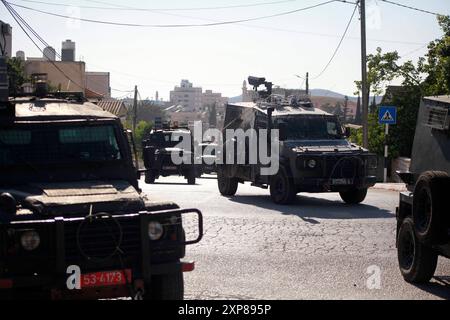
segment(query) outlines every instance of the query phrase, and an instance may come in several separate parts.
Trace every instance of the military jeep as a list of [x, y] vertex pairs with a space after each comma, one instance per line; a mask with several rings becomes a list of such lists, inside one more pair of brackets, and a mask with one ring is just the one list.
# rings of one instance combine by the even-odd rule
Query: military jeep
[[[198, 209], [180, 209], [175, 203], [152, 201], [142, 193], [138, 185], [138, 172], [134, 164], [128, 136], [117, 117], [95, 105], [70, 94], [59, 94], [35, 97], [19, 97], [0, 101], [0, 298], [15, 299], [29, 298], [46, 299], [107, 298], [127, 296], [146, 299], [182, 299], [184, 290], [183, 272], [193, 270], [195, 264], [181, 260], [185, 255], [185, 246], [200, 241], [202, 234], [202, 215]], [[187, 240], [182, 224], [187, 214], [196, 216], [198, 234]]]
[[[235, 161], [224, 160], [217, 166], [218, 174], [218, 189], [223, 196], [233, 196], [236, 192], [239, 184], [249, 180], [254, 187], [270, 188], [271, 199], [278, 204], [292, 204], [298, 192], [338, 192], [345, 203], [354, 204], [362, 202], [366, 196], [368, 187], [375, 185], [377, 162], [376, 155], [370, 153], [365, 149], [348, 141], [349, 130], [343, 128], [336, 116], [315, 108], [308, 96], [292, 96], [274, 95], [271, 91], [272, 84], [263, 78], [249, 77], [249, 82], [256, 88], [263, 83], [268, 90], [258, 92], [254, 102], [231, 103], [226, 106], [223, 135], [224, 136], [223, 153], [226, 158], [230, 148], [234, 149]], [[257, 163], [252, 163], [249, 156], [250, 148], [260, 148], [264, 143], [270, 151], [272, 144], [278, 144], [279, 170], [273, 174], [261, 175], [262, 161], [258, 158]], [[252, 130], [257, 136], [262, 129], [267, 131], [268, 141], [252, 142], [248, 139], [227, 138], [227, 130], [244, 131]], [[278, 140], [272, 140], [270, 132], [275, 129], [279, 132]], [[245, 154], [245, 159], [239, 164], [236, 160], [236, 155]]]
[[[175, 175], [184, 176], [187, 180], [188, 184], [194, 185], [196, 180], [196, 167], [194, 163], [193, 141], [191, 132], [188, 128], [178, 127], [168, 127], [161, 129], [152, 130], [148, 136], [143, 140], [142, 145], [144, 165], [146, 169], [145, 174], [145, 182], [150, 184], [154, 183], [156, 179], [161, 176], [166, 176]], [[182, 163], [175, 163], [172, 156], [178, 156]], [[181, 147], [183, 140], [189, 144], [186, 148]]]
[[400, 199], [397, 211], [397, 244], [398, 260], [401, 273], [406, 281], [413, 283], [419, 283], [428, 282], [434, 275], [439, 255], [450, 258], [450, 218], [448, 200], [450, 193], [450, 96], [441, 96], [439, 97], [426, 97], [422, 100], [419, 111], [413, 145], [410, 168], [408, 172], [397, 172], [407, 186], [407, 191], [400, 193]]
[[[197, 177], [201, 177], [202, 174], [212, 174], [217, 172], [216, 163], [217, 156], [215, 152], [219, 145], [214, 141], [204, 141], [200, 143], [199, 142], [198, 146], [201, 151], [201, 155], [200, 155], [196, 165], [196, 173]], [[209, 150], [211, 152], [205, 152]]]

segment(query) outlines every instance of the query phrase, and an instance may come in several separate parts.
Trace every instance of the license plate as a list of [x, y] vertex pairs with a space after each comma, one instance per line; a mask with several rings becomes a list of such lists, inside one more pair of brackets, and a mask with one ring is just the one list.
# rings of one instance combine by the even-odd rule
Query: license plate
[[131, 282], [131, 270], [126, 268], [125, 272], [122, 270], [110, 271], [106, 271], [84, 274], [82, 274], [81, 279], [81, 288], [92, 287], [106, 286], [117, 285], [123, 285], [127, 283], [126, 280], [125, 273], [129, 282]]
[[178, 168], [175, 166], [163, 166], [163, 170], [175, 170]]
[[340, 179], [332, 179], [332, 184], [335, 185], [351, 185], [353, 183], [352, 179], [347, 179], [344, 178]]

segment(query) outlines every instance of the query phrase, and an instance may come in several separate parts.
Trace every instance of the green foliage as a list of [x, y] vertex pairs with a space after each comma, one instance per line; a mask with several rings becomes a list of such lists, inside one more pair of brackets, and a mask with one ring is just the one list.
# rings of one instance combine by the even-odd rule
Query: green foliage
[[142, 141], [145, 136], [149, 134], [153, 126], [153, 124], [149, 122], [142, 120], [140, 121], [139, 121], [136, 127], [134, 134], [135, 142], [138, 149], [142, 148], [141, 147]]
[[442, 38], [431, 42], [428, 46], [428, 53], [426, 54], [426, 58], [422, 58], [419, 62], [418, 67], [418, 71], [427, 75], [425, 80], [421, 85], [423, 92], [427, 95], [444, 95], [450, 93], [450, 17], [446, 16], [438, 16], [438, 22], [444, 33]]
[[7, 70], [9, 81], [9, 95], [13, 95], [16, 93], [20, 92], [21, 85], [31, 80], [26, 76], [25, 72], [25, 68], [24, 61], [16, 57], [11, 58], [7, 59]]
[[[370, 151], [379, 155], [384, 155], [385, 135], [385, 130], [384, 125], [378, 125], [378, 116], [376, 113], [368, 114], [368, 122], [369, 126], [368, 133], [368, 139], [369, 145], [368, 147]], [[351, 129], [351, 133], [350, 140], [358, 145], [362, 145], [362, 129]], [[390, 143], [389, 148], [389, 155], [395, 158], [399, 155], [398, 148], [396, 144]]]
[[[397, 125], [390, 126], [389, 143], [389, 153], [391, 157], [404, 156], [410, 157], [411, 153], [420, 101], [422, 96], [443, 95], [450, 95], [450, 17], [439, 16], [438, 22], [444, 34], [442, 38], [431, 42], [428, 46], [428, 52], [425, 57], [419, 59], [417, 67], [410, 61], [398, 65], [399, 55], [395, 52], [382, 53], [381, 48], [377, 48], [376, 54], [368, 55], [368, 79], [369, 91], [376, 95], [381, 93], [384, 83], [399, 78], [403, 79], [402, 84], [402, 90], [398, 92], [392, 92], [386, 102], [397, 107]], [[376, 109], [372, 106], [368, 122], [369, 144], [369, 150], [383, 156], [385, 143], [384, 126], [378, 124]], [[362, 130], [353, 130], [352, 139], [355, 143], [362, 144]], [[361, 81], [355, 81], [359, 92], [361, 90]]]

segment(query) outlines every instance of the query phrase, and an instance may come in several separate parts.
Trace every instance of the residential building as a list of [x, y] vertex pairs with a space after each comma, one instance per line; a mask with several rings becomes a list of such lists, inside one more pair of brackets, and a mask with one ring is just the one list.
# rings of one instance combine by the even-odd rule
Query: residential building
[[210, 106], [214, 105], [216, 106], [216, 110], [223, 110], [224, 107], [228, 100], [228, 98], [224, 97], [223, 98], [221, 93], [215, 93], [211, 91], [213, 90], [206, 90], [202, 95], [202, 105], [204, 109]]
[[170, 91], [170, 99], [171, 103], [175, 104], [179, 104], [183, 106], [185, 111], [192, 112], [200, 110], [202, 106], [202, 87], [194, 87], [192, 83], [187, 80], [182, 80], [179, 86], [175, 86], [174, 90]]
[[61, 60], [64, 61], [75, 61], [75, 42], [74, 42], [69, 39], [63, 42], [62, 41], [61, 54]]
[[92, 91], [102, 95], [106, 98], [110, 98], [111, 96], [110, 79], [110, 73], [108, 72], [85, 72], [85, 76], [86, 82], [85, 84], [88, 89]]
[[29, 76], [36, 73], [47, 74], [48, 82], [50, 86], [58, 88], [62, 91], [79, 92], [85, 92], [85, 63], [81, 61], [51, 61], [36, 60], [28, 58], [25, 62], [25, 73]]
[[98, 102], [97, 103], [98, 106], [102, 108], [102, 109], [111, 113], [119, 117], [122, 122], [125, 123], [127, 116], [128, 111], [125, 105], [124, 101], [112, 99], [105, 99], [107, 100], [102, 100]]

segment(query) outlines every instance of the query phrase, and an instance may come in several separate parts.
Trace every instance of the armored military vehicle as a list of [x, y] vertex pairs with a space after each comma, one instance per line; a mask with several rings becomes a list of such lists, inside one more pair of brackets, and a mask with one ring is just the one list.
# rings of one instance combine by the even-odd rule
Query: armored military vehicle
[[[212, 174], [217, 172], [216, 163], [217, 155], [215, 154], [217, 147], [218, 149], [218, 144], [214, 141], [204, 141], [198, 144], [201, 151], [201, 155], [199, 156], [199, 160], [196, 164], [196, 171], [197, 177], [201, 177], [202, 174]], [[210, 151], [207, 151], [209, 147]]]
[[[188, 184], [194, 185], [196, 180], [196, 168], [194, 164], [193, 141], [191, 131], [187, 128], [175, 126], [176, 127], [168, 127], [161, 129], [152, 130], [149, 135], [142, 143], [144, 165], [146, 169], [145, 176], [145, 182], [152, 184], [160, 176], [166, 176], [175, 175], [184, 176], [187, 180]], [[175, 163], [172, 156], [175, 154], [181, 159], [183, 159], [181, 163]], [[183, 139], [190, 142], [188, 144], [189, 148], [179, 147], [183, 145]]]
[[426, 97], [422, 100], [419, 111], [413, 145], [411, 162], [409, 172], [397, 172], [407, 186], [407, 191], [400, 193], [400, 199], [397, 211], [397, 240], [398, 258], [400, 270], [405, 280], [414, 283], [428, 282], [434, 274], [439, 254], [450, 259], [450, 218], [448, 202], [450, 195], [450, 96], [442, 96], [438, 97]]
[[[244, 164], [230, 164], [225, 160], [218, 167], [218, 185], [220, 193], [225, 196], [235, 195], [239, 183], [250, 181], [252, 185], [264, 188], [270, 187], [270, 194], [273, 201], [278, 204], [292, 203], [298, 192], [339, 192], [342, 199], [348, 204], [357, 204], [365, 199], [368, 187], [373, 186], [376, 181], [377, 160], [375, 155], [347, 140], [350, 131], [343, 128], [337, 117], [314, 107], [308, 97], [288, 97], [271, 94], [272, 84], [263, 78], [249, 77], [249, 83], [255, 86], [255, 92], [259, 85], [264, 84], [268, 90], [257, 92], [259, 98], [252, 102], [227, 104], [226, 108], [223, 134], [224, 138], [223, 151], [225, 159], [229, 149], [238, 148], [234, 155], [245, 152], [246, 158]], [[264, 129], [268, 131], [267, 149], [271, 151], [271, 144], [278, 144], [279, 148], [279, 169], [277, 173], [269, 175], [261, 175], [262, 162], [258, 160], [256, 164], [252, 163], [247, 155], [251, 146], [248, 140], [241, 144], [234, 138], [229, 139], [225, 130], [231, 130], [253, 130], [257, 133]], [[278, 140], [271, 141], [269, 132], [274, 129], [280, 130]]]
[[[58, 93], [45, 96], [42, 91], [39, 96], [8, 98], [3, 96], [0, 105], [0, 298], [36, 298], [40, 299], [99, 298], [129, 296], [147, 299], [183, 299], [183, 272], [193, 270], [193, 262], [184, 262], [185, 246], [200, 241], [202, 234], [202, 213], [196, 209], [180, 209], [175, 203], [152, 201], [141, 192], [138, 185], [138, 172], [134, 164], [127, 134], [116, 116], [91, 103], [85, 102], [80, 95]], [[187, 240], [182, 223], [186, 213], [198, 216], [198, 237]]]

